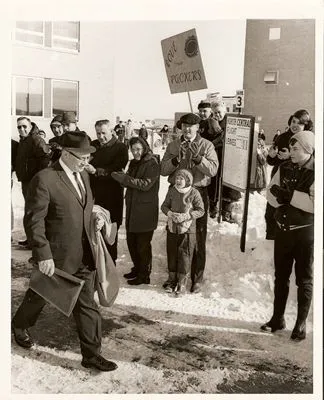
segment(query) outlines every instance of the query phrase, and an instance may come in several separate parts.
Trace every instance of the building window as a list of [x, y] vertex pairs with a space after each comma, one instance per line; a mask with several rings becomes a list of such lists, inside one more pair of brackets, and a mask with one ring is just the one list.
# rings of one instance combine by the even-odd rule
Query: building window
[[16, 21], [15, 39], [17, 43], [27, 43], [34, 46], [41, 46], [45, 48], [52, 48], [58, 50], [66, 51], [75, 53], [80, 51], [80, 24], [76, 21], [30, 21]]
[[52, 21], [52, 46], [53, 48], [73, 50], [74, 51], [79, 51], [79, 23], [72, 21]]
[[267, 84], [278, 84], [278, 78], [279, 72], [277, 71], [267, 71], [264, 76], [264, 82]]
[[43, 116], [43, 103], [44, 81], [42, 78], [26, 77], [15, 77], [13, 80], [15, 107], [12, 109], [15, 110], [15, 115], [20, 116]]
[[281, 32], [281, 28], [269, 28], [269, 40], [279, 40], [280, 38]]
[[16, 41], [37, 45], [42, 46], [44, 45], [44, 25], [43, 21], [17, 21], [16, 26], [15, 37]]
[[54, 115], [61, 114], [65, 111], [74, 111], [78, 116], [78, 82], [72, 81], [52, 80], [52, 114]]

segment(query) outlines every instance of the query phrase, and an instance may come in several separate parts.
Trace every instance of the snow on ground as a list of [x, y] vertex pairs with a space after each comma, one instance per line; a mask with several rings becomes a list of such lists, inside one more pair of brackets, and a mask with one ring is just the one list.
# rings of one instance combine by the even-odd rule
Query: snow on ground
[[[240, 251], [241, 220], [243, 207], [243, 199], [237, 203], [234, 212], [237, 223], [231, 224], [224, 222], [219, 224], [214, 220], [208, 219], [207, 252], [207, 259], [204, 285], [201, 293], [195, 294], [188, 293], [178, 298], [166, 294], [161, 286], [167, 276], [165, 216], [160, 212], [159, 225], [153, 236], [153, 265], [150, 285], [143, 285], [129, 288], [122, 275], [132, 267], [127, 247], [124, 226], [121, 227], [119, 237], [119, 255], [117, 266], [120, 277], [121, 289], [114, 305], [123, 307], [134, 306], [152, 310], [167, 311], [189, 315], [223, 318], [229, 320], [263, 323], [269, 319], [272, 313], [273, 291], [273, 241], [265, 241], [265, 227], [264, 214], [266, 202], [264, 195], [255, 193], [250, 195], [249, 212], [245, 252]], [[118, 362], [118, 370], [110, 373], [106, 384], [102, 374], [90, 374], [80, 366], [81, 355], [70, 351], [63, 352], [49, 347], [36, 346], [36, 355], [29, 359], [16, 345], [12, 360], [12, 381], [14, 393], [98, 393], [98, 386], [101, 393], [169, 393], [175, 390], [175, 382], [181, 393], [181, 386], [186, 381], [186, 393], [197, 392], [217, 393], [217, 384], [226, 379], [227, 369], [212, 369], [205, 371], [174, 371], [168, 377], [168, 371], [151, 368], [139, 363]], [[23, 200], [19, 183], [15, 179], [12, 194], [15, 217], [15, 227], [13, 234], [15, 241], [24, 238], [22, 228]], [[296, 289], [293, 275], [291, 281], [291, 292], [289, 296], [286, 314], [287, 328], [293, 328], [296, 315]], [[160, 195], [160, 205], [164, 199], [168, 186], [167, 179], [161, 176]], [[17, 278], [13, 284], [13, 289], [23, 290], [28, 284], [27, 278]], [[307, 331], [312, 331], [312, 311], [308, 319]], [[198, 376], [200, 383], [198, 388], [187, 383], [194, 382]], [[59, 367], [54, 361], [56, 357], [61, 359]], [[13, 258], [21, 257], [16, 250]], [[237, 370], [237, 376], [244, 373]], [[64, 379], [62, 380], [62, 367]]]

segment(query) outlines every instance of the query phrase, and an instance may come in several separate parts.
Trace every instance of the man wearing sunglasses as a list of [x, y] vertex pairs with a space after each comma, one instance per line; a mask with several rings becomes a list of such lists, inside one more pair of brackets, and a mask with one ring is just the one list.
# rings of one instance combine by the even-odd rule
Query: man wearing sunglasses
[[[95, 148], [91, 146], [85, 132], [67, 132], [62, 143], [63, 149], [60, 159], [50, 167], [39, 172], [31, 181], [26, 201], [25, 222], [32, 248], [33, 257], [42, 273], [48, 276], [52, 276], [56, 267], [85, 281], [73, 311], [80, 343], [82, 358], [82, 366], [103, 371], [111, 371], [117, 368], [117, 365], [101, 356], [101, 316], [97, 304], [94, 299], [95, 275], [95, 264], [90, 245], [90, 220], [94, 202], [90, 186], [89, 174], [84, 170]], [[32, 290], [28, 289], [23, 300], [12, 321], [12, 327], [15, 340], [18, 345], [27, 349], [31, 348], [34, 343], [27, 329], [35, 324], [46, 302], [45, 300]]]
[[[20, 140], [18, 145], [15, 166], [15, 170], [18, 181], [21, 182], [22, 192], [25, 200], [26, 199], [28, 188], [31, 180], [36, 173], [42, 169], [48, 166], [50, 159], [49, 147], [44, 140], [39, 134], [39, 130], [36, 124], [27, 117], [19, 117], [17, 120], [17, 127]], [[28, 240], [19, 241], [19, 245], [29, 247]]]

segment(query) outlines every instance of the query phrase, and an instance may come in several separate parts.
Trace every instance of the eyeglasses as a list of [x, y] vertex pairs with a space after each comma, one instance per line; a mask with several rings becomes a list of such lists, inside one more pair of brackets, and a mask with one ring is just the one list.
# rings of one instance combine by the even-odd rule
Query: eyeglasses
[[79, 160], [84, 162], [87, 163], [89, 162], [90, 158], [90, 156], [88, 156], [80, 157], [70, 151], [66, 150], [68, 153], [72, 155]]
[[29, 127], [26, 125], [18, 125], [17, 128], [19, 130], [23, 128], [26, 129]]

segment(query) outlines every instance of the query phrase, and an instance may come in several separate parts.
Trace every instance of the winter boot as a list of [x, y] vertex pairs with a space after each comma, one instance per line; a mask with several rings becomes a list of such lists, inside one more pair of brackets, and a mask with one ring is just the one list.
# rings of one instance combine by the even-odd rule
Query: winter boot
[[295, 341], [300, 341], [305, 339], [306, 337], [306, 320], [302, 320], [297, 318], [296, 322], [291, 335], [291, 339]]
[[269, 321], [261, 326], [260, 329], [264, 331], [270, 331], [273, 333], [277, 331], [278, 330], [282, 330], [286, 328], [286, 325], [284, 317], [276, 318], [273, 316]]
[[126, 273], [122, 276], [125, 276], [123, 277], [129, 280], [131, 279], [135, 279], [137, 276], [136, 268], [134, 266], [129, 273]]
[[162, 286], [165, 290], [166, 292], [170, 292], [169, 293], [174, 291], [176, 287], [176, 273], [174, 272], [169, 272], [169, 274], [168, 279], [164, 282]]
[[178, 274], [178, 281], [176, 286], [175, 293], [177, 295], [181, 295], [185, 293], [186, 291], [186, 286], [188, 278], [188, 275], [184, 274]]
[[135, 279], [129, 280], [126, 282], [130, 285], [134, 285], [149, 284], [150, 282], [150, 277], [148, 276], [137, 276]]

